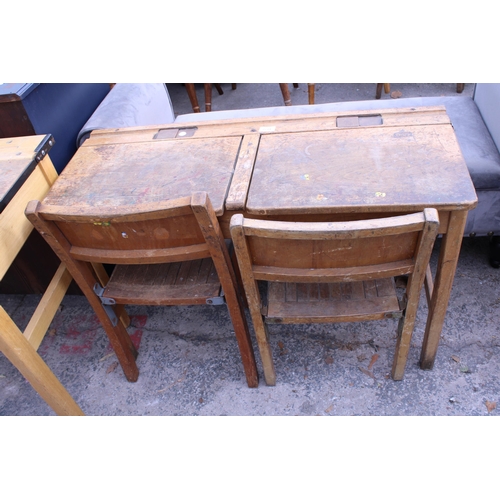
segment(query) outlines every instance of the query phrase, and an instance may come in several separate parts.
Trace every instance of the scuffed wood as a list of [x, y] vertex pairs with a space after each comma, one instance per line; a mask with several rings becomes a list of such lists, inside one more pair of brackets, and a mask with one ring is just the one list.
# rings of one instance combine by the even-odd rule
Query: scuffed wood
[[243, 137], [242, 142], [229, 192], [226, 201], [226, 210], [243, 210], [245, 207], [246, 200], [254, 165], [258, 149], [260, 135], [256, 134], [251, 134]]

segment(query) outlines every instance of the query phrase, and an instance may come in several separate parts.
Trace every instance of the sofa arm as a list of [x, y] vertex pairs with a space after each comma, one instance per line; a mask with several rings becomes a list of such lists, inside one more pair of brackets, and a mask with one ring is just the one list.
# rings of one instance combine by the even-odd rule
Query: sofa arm
[[174, 113], [172, 104], [165, 84], [132, 84], [118, 83], [112, 89], [80, 131], [77, 137], [77, 149], [88, 138], [93, 130], [148, 125], [162, 125], [174, 122]]

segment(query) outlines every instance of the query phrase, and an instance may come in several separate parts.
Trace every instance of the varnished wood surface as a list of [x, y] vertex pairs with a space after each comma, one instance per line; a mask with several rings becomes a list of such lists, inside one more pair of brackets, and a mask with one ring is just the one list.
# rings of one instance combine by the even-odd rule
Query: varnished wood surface
[[114, 298], [117, 303], [130, 304], [163, 305], [206, 304], [206, 300], [218, 296], [220, 289], [220, 282], [215, 268], [211, 258], [197, 260], [162, 264], [145, 265], [120, 265], [115, 268], [105, 292], [102, 296]]
[[117, 213], [132, 213], [139, 210], [142, 206], [191, 195], [195, 191], [205, 190], [209, 192], [216, 214], [221, 216], [241, 141], [239, 137], [181, 140], [163, 140], [124, 144], [111, 144], [93, 147], [81, 147], [61, 176], [43, 203], [48, 206], [63, 206], [66, 214], [71, 209], [74, 213], [98, 214], [103, 210], [109, 213], [109, 207], [116, 208]]
[[248, 212], [255, 214], [288, 214], [323, 213], [334, 210], [340, 212], [398, 211], [402, 209], [416, 211], [431, 206], [446, 209], [466, 209], [474, 206], [477, 197], [451, 127], [439, 125], [423, 125], [416, 127], [384, 127], [339, 129], [330, 131], [304, 132], [293, 134], [274, 134], [261, 137], [246, 206]]
[[[37, 154], [44, 148], [50, 136], [31, 136], [9, 139], [0, 139], [0, 190], [5, 208], [0, 214], [0, 278], [2, 278], [34, 228], [23, 214], [28, 201], [34, 198], [43, 198], [57, 177], [57, 173], [47, 153], [48, 149], [41, 156]], [[83, 415], [82, 411], [40, 356], [36, 352], [61, 302], [72, 279], [63, 263], [56, 272], [23, 333], [0, 305], [0, 350], [22, 374], [49, 406], [59, 415]], [[45, 265], [42, 259], [38, 265]]]
[[35, 160], [36, 152], [49, 136], [37, 135], [35, 136], [8, 138], [0, 139], [0, 213], [15, 195], [27, 178], [35, 168], [38, 162]]
[[168, 140], [178, 140], [175, 131], [194, 130], [194, 138], [238, 136], [257, 133], [263, 135], [302, 131], [336, 130], [338, 117], [381, 115], [384, 127], [392, 127], [409, 125], [414, 126], [434, 124], [444, 124], [451, 127], [444, 105], [430, 107], [385, 109], [353, 112], [349, 111], [273, 116], [249, 118], [240, 118], [172, 124], [161, 126], [148, 126], [130, 127], [119, 129], [94, 130], [82, 147], [93, 147], [106, 144], [133, 143], [146, 142], [156, 140], [159, 131], [171, 132], [171, 136]]
[[[187, 195], [196, 190], [206, 190], [212, 200], [225, 238], [229, 237], [229, 221], [233, 213], [242, 213], [247, 217], [281, 220], [320, 221], [351, 220], [409, 213], [433, 206], [439, 211], [440, 233], [444, 235], [421, 359], [422, 368], [432, 368], [449, 298], [467, 214], [477, 203], [476, 194], [444, 106], [411, 108], [245, 118], [94, 131], [71, 161], [45, 201], [45, 205], [65, 206], [75, 214], [86, 212], [96, 214], [105, 206], [122, 213], [146, 203]], [[381, 125], [372, 124], [374, 115]]]
[[357, 320], [365, 320], [384, 319], [388, 314], [400, 312], [400, 309], [392, 277], [379, 280], [361, 281], [342, 283], [284, 283], [272, 282], [267, 286], [269, 295], [266, 322], [271, 323], [278, 323], [337, 322]]

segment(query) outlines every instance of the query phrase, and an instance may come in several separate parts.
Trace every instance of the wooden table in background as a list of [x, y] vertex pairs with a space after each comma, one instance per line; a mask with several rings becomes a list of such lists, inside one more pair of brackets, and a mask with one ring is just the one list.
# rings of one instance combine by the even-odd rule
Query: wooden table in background
[[[58, 176], [48, 155], [54, 141], [51, 135], [0, 139], [0, 280], [6, 272], [31, 232], [34, 228], [23, 213], [29, 200], [43, 198]], [[82, 411], [36, 351], [44, 337], [72, 279], [62, 263], [55, 274], [25, 330], [22, 333], [0, 305], [0, 349], [54, 411], [60, 415], [83, 415]], [[43, 261], [38, 264], [43, 267]]]
[[79, 210], [92, 212], [92, 207], [112, 204], [127, 210], [130, 206], [189, 195], [195, 190], [208, 191], [225, 235], [229, 237], [229, 220], [234, 213], [242, 213], [247, 217], [302, 221], [330, 221], [380, 217], [416, 212], [428, 207], [437, 208], [440, 219], [440, 232], [443, 236], [431, 300], [421, 356], [421, 367], [430, 370], [433, 366], [452, 286], [467, 214], [477, 203], [476, 194], [445, 109], [441, 107], [397, 109], [352, 113], [347, 112], [198, 122], [188, 124], [95, 131], [84, 144], [63, 172], [43, 204], [50, 205], [70, 205]]

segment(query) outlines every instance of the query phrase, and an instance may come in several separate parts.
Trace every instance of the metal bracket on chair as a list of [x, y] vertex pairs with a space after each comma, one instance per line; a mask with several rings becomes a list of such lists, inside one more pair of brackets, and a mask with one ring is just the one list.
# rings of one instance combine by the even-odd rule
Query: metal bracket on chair
[[103, 308], [105, 311], [113, 326], [116, 326], [118, 322], [118, 318], [112, 306], [116, 304], [116, 300], [112, 298], [102, 297], [105, 290], [99, 283], [95, 283], [93, 290], [96, 295], [98, 296], [101, 301]]
[[403, 317], [403, 315], [402, 311], [395, 311], [397, 312], [385, 313], [384, 317], [388, 319], [392, 318], [395, 319], [399, 319]]
[[224, 305], [225, 303], [224, 293], [222, 289], [221, 290], [220, 295], [215, 297], [209, 298], [206, 299], [206, 304], [211, 305]]
[[407, 304], [407, 297], [406, 292], [401, 299], [398, 299], [399, 308], [400, 310], [395, 312], [387, 313], [385, 314], [385, 318], [390, 318], [399, 319], [404, 318], [406, 310]]

